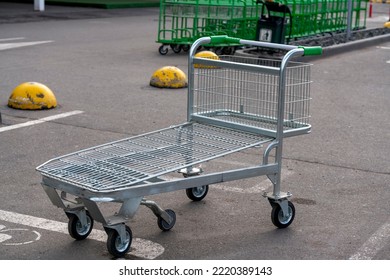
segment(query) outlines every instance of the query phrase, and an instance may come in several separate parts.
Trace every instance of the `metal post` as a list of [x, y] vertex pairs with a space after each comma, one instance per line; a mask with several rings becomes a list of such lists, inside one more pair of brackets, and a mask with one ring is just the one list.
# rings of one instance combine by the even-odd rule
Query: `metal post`
[[370, 0], [369, 5], [369, 18], [373, 17], [372, 16], [372, 7], [373, 9], [372, 5], [372, 1]]
[[350, 38], [351, 34], [352, 16], [352, 0], [348, 0], [348, 4], [347, 9], [348, 9], [347, 16], [347, 42]]
[[45, 9], [45, 0], [34, 0], [34, 10], [37, 11], [44, 11]]

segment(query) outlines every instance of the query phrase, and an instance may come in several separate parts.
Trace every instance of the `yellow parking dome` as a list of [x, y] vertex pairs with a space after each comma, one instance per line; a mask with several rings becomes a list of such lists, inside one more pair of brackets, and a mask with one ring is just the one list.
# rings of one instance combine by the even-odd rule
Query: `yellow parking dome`
[[[201, 51], [197, 53], [196, 52], [195, 57], [200, 58], [204, 58], [218, 60], [220, 59], [218, 55], [211, 51]], [[200, 64], [194, 64], [194, 67], [197, 68], [216, 68], [213, 66], [208, 66]]]
[[386, 28], [390, 28], [390, 20], [384, 24], [385, 29]]
[[57, 102], [55, 97], [52, 91], [46, 86], [40, 83], [34, 82], [27, 82], [21, 84], [14, 89], [9, 99], [8, 104], [9, 107], [17, 109], [30, 110], [49, 109], [57, 107]]
[[150, 83], [151, 86], [162, 88], [182, 88], [187, 87], [188, 83], [188, 80], [186, 75], [183, 71], [178, 68], [174, 66], [166, 66], [161, 68], [160, 68], [154, 72], [151, 78]]

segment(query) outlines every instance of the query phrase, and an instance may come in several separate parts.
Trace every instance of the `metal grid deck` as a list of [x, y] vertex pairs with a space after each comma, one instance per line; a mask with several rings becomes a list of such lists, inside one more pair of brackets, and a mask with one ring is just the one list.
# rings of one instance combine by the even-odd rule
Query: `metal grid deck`
[[84, 188], [96, 191], [131, 186], [171, 172], [251, 147], [274, 140], [273, 138], [216, 126], [197, 123], [187, 123], [146, 134], [125, 139], [84, 150], [50, 160], [37, 168], [43, 175]]

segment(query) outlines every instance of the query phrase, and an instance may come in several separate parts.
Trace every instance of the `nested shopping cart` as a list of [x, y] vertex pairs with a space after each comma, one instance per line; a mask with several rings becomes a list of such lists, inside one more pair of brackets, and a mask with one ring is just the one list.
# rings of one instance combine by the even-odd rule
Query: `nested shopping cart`
[[[78, 240], [85, 239], [91, 232], [94, 221], [101, 222], [107, 233], [107, 249], [114, 257], [120, 257], [127, 253], [130, 248], [132, 240], [132, 231], [126, 224], [135, 214], [140, 205], [150, 208], [157, 217], [157, 224], [161, 230], [168, 231], [174, 226], [176, 219], [175, 211], [168, 209], [163, 209], [153, 201], [145, 198], [152, 195], [180, 190], [185, 190], [188, 197], [194, 201], [200, 201], [207, 195], [210, 185], [218, 183], [265, 175], [269, 178], [273, 185], [273, 191], [263, 193], [272, 206], [271, 219], [274, 225], [279, 228], [286, 228], [293, 222], [295, 214], [294, 205], [289, 201], [290, 193], [281, 191], [281, 170], [283, 138], [309, 133], [311, 129], [309, 122], [310, 84], [310, 64], [291, 61], [292, 57], [321, 54], [321, 47], [300, 47], [244, 40], [222, 36], [199, 38], [191, 47], [188, 60], [188, 74], [189, 78], [187, 113], [187, 121], [167, 128], [101, 145], [52, 159], [36, 168], [42, 174], [42, 186], [53, 204], [63, 209], [69, 219], [68, 225], [69, 235]], [[230, 56], [221, 56], [217, 59], [199, 58], [194, 55], [200, 45], [229, 43], [280, 49], [287, 51], [282, 60], [273, 60], [250, 57]], [[262, 163], [258, 165], [208, 174], [199, 168], [199, 164], [250, 148], [257, 148], [264, 146]], [[113, 215], [103, 214], [102, 206], [112, 202], [118, 203], [120, 209]], [[166, 175], [172, 173], [182, 173], [183, 177]]]
[[[170, 48], [176, 53], [183, 51], [188, 51], [193, 42], [199, 38], [206, 36], [225, 35], [254, 40], [256, 35], [257, 21], [259, 17], [259, 9], [256, 0], [161, 0], [157, 38], [156, 42], [161, 44], [159, 48], [159, 53], [163, 55], [167, 54]], [[235, 43], [219, 42], [221, 43], [211, 43], [204, 46], [207, 48], [213, 48], [213, 51], [218, 54], [232, 54], [237, 46]]]

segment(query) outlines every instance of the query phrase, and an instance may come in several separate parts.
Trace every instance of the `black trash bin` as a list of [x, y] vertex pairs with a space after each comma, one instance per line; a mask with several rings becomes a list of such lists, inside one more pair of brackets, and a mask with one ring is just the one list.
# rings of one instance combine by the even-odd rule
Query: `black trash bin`
[[[285, 41], [286, 28], [289, 23], [290, 27], [289, 30], [291, 35], [291, 29], [292, 19], [290, 10], [288, 6], [279, 3], [260, 0], [256, 2], [262, 4], [261, 16], [257, 25], [256, 40], [265, 42], [281, 44], [287, 43]], [[268, 12], [266, 14], [265, 8]]]

